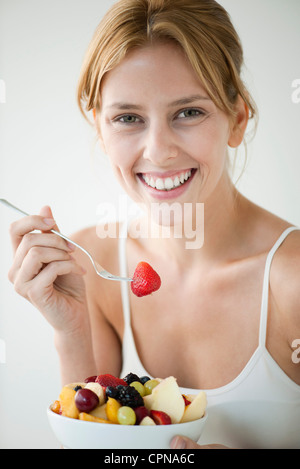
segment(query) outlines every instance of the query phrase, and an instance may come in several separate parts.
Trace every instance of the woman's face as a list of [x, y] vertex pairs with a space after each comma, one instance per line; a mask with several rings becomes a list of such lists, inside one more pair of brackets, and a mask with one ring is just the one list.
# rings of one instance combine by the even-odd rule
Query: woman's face
[[168, 43], [134, 50], [116, 67], [105, 75], [102, 85], [102, 100], [100, 114], [97, 118], [102, 144], [120, 183], [131, 198], [136, 202], [146, 204], [148, 209], [153, 202], [183, 203], [190, 202], [206, 202], [215, 190], [227, 181], [226, 172], [226, 152], [230, 134], [230, 126], [228, 117], [211, 100], [180, 48], [173, 44]]

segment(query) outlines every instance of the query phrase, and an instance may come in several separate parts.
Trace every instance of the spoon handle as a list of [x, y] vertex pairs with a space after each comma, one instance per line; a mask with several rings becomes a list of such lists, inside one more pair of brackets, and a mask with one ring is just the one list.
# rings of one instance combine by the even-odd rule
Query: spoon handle
[[21, 214], [26, 215], [24, 216], [29, 216], [29, 214], [20, 209], [12, 204], [6, 200], [1, 198], [0, 201], [3, 204], [15, 210]]

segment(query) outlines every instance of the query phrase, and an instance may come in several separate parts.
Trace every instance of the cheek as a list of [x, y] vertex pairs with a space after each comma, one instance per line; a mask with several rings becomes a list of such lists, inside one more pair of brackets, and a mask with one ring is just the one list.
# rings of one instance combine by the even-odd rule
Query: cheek
[[110, 161], [110, 163], [114, 171], [117, 171], [117, 175], [119, 175], [122, 177], [127, 177], [127, 178], [132, 175], [135, 162], [135, 158], [132, 158], [131, 154], [123, 148], [120, 148], [119, 151], [108, 152], [108, 157]]
[[133, 172], [134, 165], [136, 161], [128, 145], [122, 145], [115, 142], [110, 142], [107, 149], [107, 156], [110, 162], [111, 167], [118, 182], [123, 189], [129, 194], [136, 181]]
[[217, 120], [216, 124], [220, 124], [207, 128], [203, 140], [203, 152], [205, 155], [205, 162], [210, 166], [218, 166], [222, 170], [223, 166], [226, 161], [227, 155], [229, 132], [229, 126], [224, 124], [224, 122], [218, 122]]
[[213, 130], [209, 130], [200, 137], [194, 140], [190, 140], [189, 145], [192, 150], [193, 157], [199, 164], [203, 171], [204, 170], [210, 171], [214, 168], [220, 168], [221, 171], [226, 160], [227, 150], [227, 142], [225, 136], [220, 136], [219, 132], [214, 132]]
[[118, 168], [122, 172], [127, 172], [131, 170], [136, 160], [136, 144], [133, 139], [123, 138], [121, 134], [117, 132], [103, 132], [103, 146], [105, 147], [105, 151], [111, 163], [114, 168]]

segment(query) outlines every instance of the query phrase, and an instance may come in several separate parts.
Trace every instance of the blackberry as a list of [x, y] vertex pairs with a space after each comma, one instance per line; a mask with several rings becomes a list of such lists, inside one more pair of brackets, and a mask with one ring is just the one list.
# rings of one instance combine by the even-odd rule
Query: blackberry
[[134, 373], [130, 373], [128, 374], [123, 378], [127, 383], [129, 386], [132, 382], [136, 381], [140, 382], [140, 378], [135, 374]]
[[112, 386], [108, 386], [107, 388], [106, 386], [106, 395], [107, 397], [116, 398], [118, 394], [117, 388]]
[[79, 385], [78, 385], [74, 388], [73, 388], [76, 392], [81, 389], [83, 388]]
[[134, 408], [137, 407], [145, 405], [143, 399], [139, 393], [134, 387], [130, 386], [118, 386], [118, 394], [116, 398], [121, 404], [122, 406], [126, 406]]

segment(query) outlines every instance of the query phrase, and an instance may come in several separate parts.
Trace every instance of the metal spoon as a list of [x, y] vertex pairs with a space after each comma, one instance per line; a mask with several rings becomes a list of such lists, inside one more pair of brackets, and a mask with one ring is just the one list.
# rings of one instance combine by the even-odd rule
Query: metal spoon
[[[121, 281], [132, 281], [131, 278], [124, 277], [120, 277], [112, 274], [104, 269], [100, 264], [96, 262], [88, 251], [78, 244], [70, 239], [66, 236], [52, 228], [51, 232], [59, 236], [68, 242], [72, 244], [78, 248], [86, 254], [89, 258], [92, 263], [95, 270], [96, 274], [103, 278], [110, 280]], [[20, 209], [6, 200], [1, 198], [0, 201], [1, 203], [25, 216], [29, 216], [29, 214]]]

